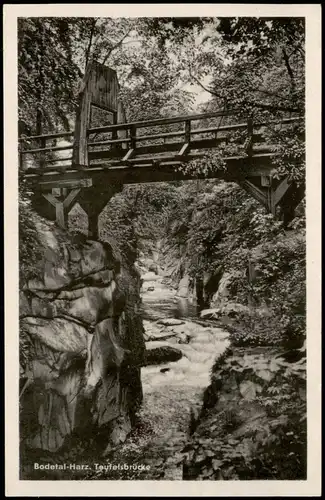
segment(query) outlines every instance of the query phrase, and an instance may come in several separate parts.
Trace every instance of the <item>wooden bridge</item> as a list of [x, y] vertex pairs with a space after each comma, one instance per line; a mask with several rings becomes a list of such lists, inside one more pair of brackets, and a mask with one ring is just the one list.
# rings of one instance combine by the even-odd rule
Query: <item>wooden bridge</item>
[[[40, 135], [19, 138], [19, 155], [20, 173], [33, 191], [33, 205], [42, 215], [56, 221], [62, 227], [66, 227], [68, 213], [77, 201], [88, 214], [90, 238], [98, 238], [98, 217], [110, 198], [122, 188], [123, 184], [183, 180], [199, 178], [221, 178], [238, 183], [274, 215], [279, 205], [286, 219], [290, 220], [294, 209], [304, 195], [301, 190], [286, 178], [280, 180], [273, 178], [275, 150], [274, 145], [265, 142], [265, 131], [270, 125], [284, 134], [293, 124], [303, 120], [300, 116], [285, 118], [280, 120], [254, 123], [252, 117], [238, 120], [236, 110], [226, 112], [221, 110], [203, 114], [130, 122], [126, 122], [123, 105], [118, 96], [118, 84], [116, 73], [107, 67], [93, 61], [87, 68], [81, 90], [74, 131]], [[228, 143], [236, 144], [236, 153], [225, 158], [226, 168], [193, 175], [181, 167], [193, 160], [203, 158], [212, 150], [218, 151]], [[97, 112], [97, 121], [106, 121], [105, 125], [91, 126]], [[59, 144], [70, 139], [69, 144]]]

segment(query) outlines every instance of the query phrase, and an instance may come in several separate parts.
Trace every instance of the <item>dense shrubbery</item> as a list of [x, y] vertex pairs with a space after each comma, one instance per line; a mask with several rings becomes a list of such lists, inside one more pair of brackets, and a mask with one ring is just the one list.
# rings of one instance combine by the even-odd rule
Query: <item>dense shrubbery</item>
[[34, 277], [37, 272], [37, 266], [42, 258], [42, 245], [39, 234], [36, 228], [36, 224], [40, 219], [34, 211], [31, 206], [29, 194], [23, 184], [21, 183], [19, 193], [19, 264], [20, 268], [19, 276], [20, 284]]
[[205, 404], [199, 425], [194, 434], [192, 441], [185, 450], [187, 479], [231, 480], [236, 479], [275, 479], [282, 480], [306, 478], [306, 360], [304, 348], [300, 353], [300, 359], [293, 363], [287, 363], [283, 357], [267, 351], [257, 354], [228, 352], [213, 366], [211, 386], [205, 391]]

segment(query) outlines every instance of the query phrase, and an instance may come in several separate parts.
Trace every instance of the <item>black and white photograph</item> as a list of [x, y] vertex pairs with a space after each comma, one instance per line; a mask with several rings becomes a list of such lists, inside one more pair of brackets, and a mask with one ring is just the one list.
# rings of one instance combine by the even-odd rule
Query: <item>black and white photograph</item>
[[[18, 13], [11, 43], [17, 58], [16, 93], [11, 98], [17, 109], [11, 169], [17, 171], [17, 220], [10, 230], [17, 230], [17, 341], [12, 350], [18, 358], [13, 372], [18, 393], [7, 387], [17, 405], [17, 479], [23, 492], [25, 484], [56, 484], [69, 482], [72, 497], [75, 486], [99, 482], [152, 484], [145, 495], [158, 495], [162, 483], [199, 486], [217, 494], [223, 484], [261, 483], [291, 482], [303, 485], [310, 478], [310, 442], [319, 446], [318, 395], [313, 400], [317, 406], [310, 421], [309, 384], [320, 390], [317, 368], [320, 337], [317, 308], [313, 314], [314, 326], [309, 329], [309, 300], [317, 307], [320, 282], [308, 287], [306, 234], [315, 221], [309, 199], [317, 200], [319, 193], [306, 190], [306, 172], [310, 168], [320, 183], [320, 163], [306, 154], [308, 100], [306, 91], [307, 29], [306, 14], [287, 13], [239, 15], [230, 3], [229, 16], [196, 4], [195, 15], [189, 15], [191, 5], [182, 4], [176, 15], [172, 5], [165, 5], [164, 15], [139, 15], [115, 15], [114, 4], [101, 5], [102, 15], [92, 14], [91, 5], [57, 6], [57, 14]], [[315, 372], [306, 371], [312, 351]], [[312, 19], [320, 18], [320, 9], [315, 4]], [[309, 440], [308, 433], [312, 426], [318, 437]], [[310, 268], [317, 280], [321, 269]], [[318, 474], [320, 462], [312, 469]], [[315, 72], [315, 97], [318, 77]]]

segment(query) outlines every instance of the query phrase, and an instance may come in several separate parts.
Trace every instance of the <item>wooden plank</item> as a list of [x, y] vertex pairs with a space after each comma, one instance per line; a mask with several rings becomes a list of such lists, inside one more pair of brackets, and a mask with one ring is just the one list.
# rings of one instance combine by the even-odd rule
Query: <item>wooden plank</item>
[[21, 137], [17, 140], [20, 142], [25, 142], [34, 141], [43, 138], [47, 139], [46, 140], [50, 139], [66, 137], [69, 137], [74, 135], [74, 130], [66, 132], [58, 132], [47, 134], [38, 135], [32, 136]]
[[245, 142], [244, 149], [247, 155], [251, 156], [253, 152], [253, 133], [254, 129], [253, 122], [252, 118], [249, 118], [247, 122], [247, 139]]
[[186, 120], [185, 123], [185, 142], [189, 144], [191, 140], [191, 122], [190, 120]]
[[[72, 130], [70, 131], [58, 132], [46, 134], [30, 136], [23, 137], [19, 137], [18, 140], [20, 142], [27, 142], [37, 140], [43, 137], [47, 139], [65, 137], [73, 136], [76, 131]], [[304, 117], [293, 117], [280, 120], [271, 120], [259, 123], [255, 123], [255, 129], [268, 125], [279, 123], [280, 124], [287, 124], [304, 121]], [[242, 128], [246, 128], [247, 124], [245, 123], [223, 126], [218, 129], [220, 130], [227, 130], [235, 127]], [[209, 131], [209, 129], [194, 129], [191, 134], [203, 133]], [[128, 124], [125, 119], [120, 121], [121, 128], [127, 128]], [[203, 119], [207, 118], [211, 118], [211, 115], [206, 114], [202, 114], [199, 116]], [[184, 121], [188, 117], [192, 115], [187, 115], [179, 121]], [[89, 129], [89, 133], [94, 133], [98, 131], [93, 132], [93, 129]], [[151, 123], [143, 121], [143, 123], [148, 123], [149, 126]], [[214, 131], [215, 127], [210, 130]], [[231, 113], [232, 114], [236, 113], [235, 112]], [[100, 133], [99, 129], [98, 133]]]
[[56, 206], [58, 202], [57, 198], [51, 193], [43, 193], [43, 196], [52, 206], [56, 207]]
[[129, 138], [121, 138], [119, 139], [113, 139], [115, 140], [109, 139], [110, 140], [92, 142], [88, 142], [88, 147], [100, 146], [107, 145], [123, 143], [127, 143], [131, 142], [131, 139]]
[[261, 178], [261, 186], [264, 187], [270, 187], [272, 183], [272, 181], [271, 177], [266, 175], [262, 175]]
[[115, 111], [115, 109], [111, 108], [109, 109], [108, 107], [97, 104], [94, 104], [92, 101], [91, 106], [98, 109], [99, 109], [103, 111], [106, 111], [113, 114]]
[[22, 154], [28, 154], [43, 153], [56, 151], [60, 151], [69, 150], [73, 149], [73, 144], [72, 144], [68, 146], [44, 147], [35, 149], [25, 150], [22, 151]]
[[[162, 162], [159, 169], [152, 166], [152, 162], [140, 165], [129, 166], [129, 165], [112, 166], [111, 164], [102, 164], [96, 167], [90, 167], [81, 174], [84, 176], [93, 179], [93, 186], [97, 185], [102, 191], [113, 182], [119, 182], [124, 184], [171, 181], [174, 180], [184, 180], [197, 178], [201, 179], [208, 178], [223, 178], [229, 174], [229, 179], [236, 181], [236, 171], [241, 167], [244, 157], [232, 157], [227, 160], [227, 170], [226, 174], [222, 171], [216, 171], [207, 175], [201, 174], [195, 176], [182, 174], [175, 168], [182, 164], [183, 160], [177, 160]], [[247, 175], [251, 177], [255, 176], [259, 177], [263, 171], [267, 171], [273, 168], [269, 158], [264, 156], [262, 157], [253, 159], [247, 167]], [[79, 176], [81, 172], [70, 170], [63, 174], [58, 172], [49, 172], [44, 177], [49, 181], [54, 181], [58, 187], [62, 179], [68, 179], [72, 180]], [[33, 174], [28, 181], [29, 185], [41, 190], [42, 186], [39, 183], [40, 176]]]
[[[113, 172], [117, 169], [126, 168], [119, 159], [95, 165], [93, 165], [86, 169], [81, 170], [74, 168], [69, 168], [59, 169], [55, 168], [40, 172], [40, 169], [29, 169], [29, 173], [23, 175], [27, 182], [29, 181], [35, 184], [41, 182], [54, 181], [58, 179], [72, 180], [84, 178], [89, 178], [94, 173], [109, 170]], [[272, 153], [254, 154], [250, 159], [250, 163], [247, 167], [247, 172], [255, 171], [254, 175], [259, 176], [274, 169], [270, 159], [277, 155], [273, 151]], [[235, 166], [241, 164], [245, 159], [245, 157], [241, 155], [235, 155], [230, 157], [226, 158], [227, 163], [231, 163]], [[196, 158], [203, 157], [205, 153], [195, 153], [191, 152], [186, 158], [187, 161]], [[181, 160], [175, 155], [171, 163], [181, 164]], [[145, 165], [152, 165], [152, 159], [143, 159]], [[161, 158], [164, 164], [170, 163], [170, 160]], [[135, 160], [130, 159], [129, 161], [139, 162], [135, 158]], [[141, 163], [135, 166], [138, 167], [142, 167]]]
[[[174, 151], [179, 151], [183, 143], [174, 141], [170, 143], [155, 145], [138, 146], [136, 149], [138, 155], [150, 154], [151, 155], [161, 153], [166, 153]], [[192, 150], [195, 149], [212, 148], [216, 147], [216, 143], [215, 139], [202, 139], [191, 142], [191, 146]], [[107, 151], [93, 151], [89, 152], [89, 160], [108, 158], [113, 158], [119, 155], [118, 153], [114, 153], [109, 150]]]
[[63, 203], [58, 201], [56, 205], [56, 222], [61, 228], [66, 229], [66, 222], [67, 214]]
[[118, 105], [117, 99], [118, 97], [118, 85], [116, 72], [107, 66], [102, 64], [97, 61], [93, 61], [91, 64], [91, 74], [89, 80], [89, 85], [88, 90], [91, 94], [91, 102], [96, 105], [101, 107], [103, 109], [112, 110], [117, 113]]
[[[73, 161], [75, 164], [88, 166], [88, 147], [87, 142], [88, 130], [90, 123], [90, 114], [92, 104], [109, 111], [113, 110], [115, 121], [112, 127], [116, 126], [117, 118], [117, 92], [118, 88], [116, 72], [110, 68], [96, 61], [92, 61], [87, 67], [76, 120], [75, 141], [73, 152]], [[111, 129], [114, 131], [117, 129]]]
[[129, 149], [126, 154], [122, 159], [123, 162], [129, 160], [132, 155], [133, 155], [134, 151], [134, 149]]
[[258, 201], [262, 204], [267, 208], [267, 198], [265, 194], [260, 189], [247, 179], [243, 180], [238, 183], [250, 194]]
[[211, 133], [229, 131], [245, 129], [247, 128], [247, 124], [246, 122], [244, 123], [234, 124], [230, 125], [218, 126], [205, 128], [193, 129], [191, 131], [191, 135], [207, 133]]
[[136, 140], [137, 130], [135, 126], [131, 126], [130, 129], [130, 145], [131, 149], [135, 150], [136, 148]]
[[275, 215], [276, 209], [274, 199], [274, 191], [272, 187], [268, 187], [267, 190], [267, 208], [270, 213], [274, 215]]
[[46, 149], [46, 140], [44, 137], [40, 139], [41, 146], [40, 151], [39, 162], [39, 166], [42, 170], [45, 166], [46, 157], [45, 154], [43, 153]]
[[274, 202], [276, 206], [281, 200], [291, 185], [292, 184], [288, 181], [288, 177], [285, 177], [277, 187], [274, 192]]
[[183, 144], [180, 150], [177, 154], [179, 156], [181, 156], [185, 155], [190, 148], [190, 145], [188, 141], [187, 143]]
[[87, 132], [90, 118], [91, 102], [91, 97], [90, 93], [85, 90], [83, 94], [80, 99], [79, 107], [77, 112], [75, 133], [74, 136], [73, 159], [73, 163], [79, 165], [88, 166], [88, 155]]
[[48, 159], [46, 162], [47, 166], [49, 164], [51, 164], [59, 162], [67, 162], [67, 161], [71, 162], [73, 158], [74, 157], [70, 156], [65, 158], [60, 158]]
[[[151, 155], [161, 153], [166, 153], [174, 151], [179, 151], [183, 143], [175, 142], [157, 145], [137, 146], [136, 150], [138, 156], [147, 154]], [[225, 140], [220, 138], [218, 139], [212, 138], [210, 139], [199, 139], [191, 142], [191, 150], [200, 149], [211, 149], [215, 148]], [[110, 150], [104, 150], [100, 151], [89, 151], [89, 160], [101, 159], [108, 158], [115, 158], [122, 154], [119, 152], [114, 152]], [[261, 146], [256, 146], [256, 151], [269, 151], [274, 145], [263, 145]], [[237, 147], [240, 149], [240, 146]]]
[[174, 137], [184, 136], [184, 132], [182, 131], [178, 131], [176, 132], [161, 133], [146, 135], [140, 136], [142, 135], [137, 135], [137, 141], [140, 142], [145, 140], [162, 139]]
[[[113, 130], [112, 133], [112, 140], [118, 140], [118, 132], [117, 130]], [[113, 115], [113, 124], [117, 124], [117, 112], [114, 112]]]
[[40, 188], [46, 190], [44, 189], [63, 188], [72, 188], [83, 187], [88, 188], [92, 186], [92, 179], [90, 178], [78, 179], [70, 179], [62, 178], [61, 180], [55, 181], [44, 181], [40, 180], [39, 183]]
[[[184, 131], [179, 131], [177, 132], [165, 133], [161, 133], [149, 135], [141, 136], [137, 135], [137, 144], [142, 142], [141, 141], [157, 139], [162, 139], [174, 137], [179, 137], [184, 135]], [[131, 138], [125, 138], [116, 140], [108, 139], [110, 140], [100, 141], [88, 142], [88, 147], [97, 146], [101, 146], [113, 144], [118, 143], [126, 143], [131, 142]], [[262, 141], [263, 139], [262, 134], [254, 134], [254, 142]], [[227, 138], [227, 136], [220, 136], [216, 139], [219, 143], [224, 142]], [[218, 128], [211, 128], [210, 130], [206, 129], [206, 134], [209, 130], [209, 132], [213, 133], [218, 131]], [[198, 133], [192, 130], [191, 135]], [[181, 144], [180, 142], [176, 144]], [[171, 142], [167, 144], [172, 144]]]
[[[117, 123], [126, 122], [126, 116], [124, 107], [122, 102], [119, 98], [118, 100], [117, 113]], [[117, 133], [119, 139], [127, 139], [127, 131], [125, 130], [119, 130]], [[122, 142], [122, 149], [127, 149], [128, 147], [127, 142]]]
[[82, 190], [79, 188], [74, 188], [76, 189], [72, 189], [65, 199], [63, 200], [63, 204], [65, 209], [69, 209], [76, 201], [76, 199]]
[[153, 126], [160, 125], [166, 125], [170, 124], [181, 123], [187, 120], [195, 121], [197, 120], [210, 118], [224, 116], [230, 116], [235, 114], [235, 111], [230, 111], [226, 112], [223, 110], [218, 111], [200, 114], [187, 115], [183, 115], [176, 117], [137, 121], [102, 127], [89, 128], [88, 133], [89, 134], [112, 131], [114, 129], [125, 129], [130, 128], [133, 126], [140, 128]]

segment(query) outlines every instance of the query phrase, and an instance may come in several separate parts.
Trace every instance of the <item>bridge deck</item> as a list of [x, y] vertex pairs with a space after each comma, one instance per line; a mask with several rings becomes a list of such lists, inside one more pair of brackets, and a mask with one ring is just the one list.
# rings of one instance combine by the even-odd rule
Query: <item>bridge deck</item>
[[[276, 153], [273, 145], [266, 142], [265, 131], [270, 127], [275, 127], [284, 132], [289, 127], [303, 119], [301, 117], [287, 118], [277, 121], [254, 123], [250, 120], [221, 125], [221, 120], [234, 116], [234, 112], [226, 114], [222, 111], [193, 115], [117, 124], [87, 129], [87, 135], [86, 164], [81, 165], [75, 162], [75, 151], [79, 146], [75, 141], [68, 144], [58, 145], [57, 140], [65, 140], [74, 135], [74, 131], [20, 138], [20, 167], [27, 182], [32, 184], [35, 189], [45, 190], [56, 187], [101, 185], [103, 189], [111, 182], [123, 183], [154, 182], [194, 178], [190, 174], [186, 174], [179, 169], [181, 165], [195, 159], [203, 158], [211, 150], [220, 149], [229, 144], [236, 145], [237, 152], [226, 158], [227, 172], [217, 170], [203, 175], [196, 174], [195, 178], [212, 177], [226, 177], [233, 179], [243, 176], [247, 177], [265, 175], [272, 171], [272, 159]], [[211, 120], [219, 118], [219, 124], [211, 126]], [[69, 156], [61, 156], [68, 151], [74, 152]]]

